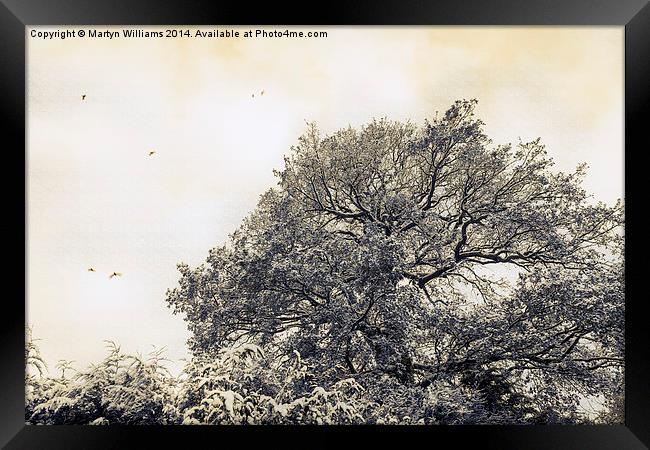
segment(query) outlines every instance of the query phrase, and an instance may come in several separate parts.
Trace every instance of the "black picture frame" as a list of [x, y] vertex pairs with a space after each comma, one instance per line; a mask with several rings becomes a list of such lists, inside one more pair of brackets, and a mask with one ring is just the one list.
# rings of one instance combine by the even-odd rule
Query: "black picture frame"
[[24, 364], [26, 259], [24, 246], [10, 259], [5, 275], [20, 271], [21, 260], [25, 283], [22, 287], [9, 276], [6, 285], [18, 285], [18, 294], [5, 294], [0, 330], [0, 444], [8, 449], [73, 448], [133, 448], [145, 444], [145, 449], [160, 445], [191, 447], [192, 442], [216, 443], [227, 437], [247, 440], [251, 437], [266, 439], [267, 445], [293, 445], [307, 448], [331, 446], [333, 442], [347, 442], [352, 435], [389, 445], [415, 445], [414, 439], [434, 447], [452, 443], [455, 448], [534, 449], [639, 449], [650, 447], [650, 350], [646, 317], [642, 312], [646, 301], [644, 273], [649, 264], [640, 262], [645, 248], [642, 235], [645, 192], [643, 156], [646, 152], [646, 120], [650, 102], [650, 6], [647, 0], [464, 0], [425, 1], [415, 0], [321, 2], [299, 7], [295, 4], [235, 2], [128, 0], [97, 1], [71, 0], [0, 0], [0, 71], [3, 121], [8, 127], [4, 134], [5, 181], [11, 173], [17, 180], [6, 181], [5, 198], [14, 200], [15, 216], [6, 211], [4, 226], [14, 226], [5, 232], [6, 242], [19, 244], [22, 235], [26, 246], [25, 135], [25, 27], [31, 25], [181, 24], [384, 25], [615, 25], [625, 27], [625, 174], [626, 230], [626, 399], [625, 426], [470, 426], [402, 427], [359, 426], [351, 427], [155, 427], [125, 427], [25, 426], [24, 421]]

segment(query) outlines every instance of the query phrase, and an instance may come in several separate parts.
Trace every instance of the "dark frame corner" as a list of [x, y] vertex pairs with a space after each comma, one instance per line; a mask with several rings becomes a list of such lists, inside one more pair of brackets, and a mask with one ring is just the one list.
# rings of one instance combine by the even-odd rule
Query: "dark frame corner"
[[[640, 245], [645, 185], [641, 183], [642, 158], [647, 146], [646, 121], [650, 99], [650, 0], [538, 0], [525, 2], [514, 0], [419, 1], [415, 0], [393, 0], [320, 3], [308, 12], [302, 8], [284, 7], [273, 1], [251, 7], [249, 3], [190, 1], [121, 0], [85, 2], [81, 0], [0, 0], [0, 60], [4, 69], [0, 72], [3, 100], [0, 107], [8, 129], [5, 155], [16, 159], [5, 167], [23, 181], [8, 184], [6, 190], [15, 201], [16, 217], [24, 217], [13, 226], [26, 242], [25, 215], [25, 27], [29, 25], [76, 24], [257, 24], [444, 25], [609, 25], [625, 27], [625, 137], [626, 249], [626, 426], [542, 426], [532, 427], [500, 426], [461, 426], [419, 430], [396, 428], [291, 428], [292, 433], [310, 433], [310, 445], [323, 446], [333, 439], [343, 440], [352, 432], [404, 445], [408, 435], [418, 434], [437, 443], [472, 444], [485, 448], [568, 449], [641, 449], [650, 447], [650, 349], [643, 308], [646, 295], [634, 295], [643, 291], [641, 284], [647, 264], [640, 263], [644, 247]], [[25, 305], [25, 287], [21, 293], [6, 297], [1, 329], [2, 361], [0, 372], [0, 445], [13, 449], [52, 448], [133, 448], [134, 436], [147, 434], [147, 440], [183, 445], [208, 433], [239, 435], [246, 432], [238, 428], [182, 427], [157, 428], [154, 434], [145, 427], [29, 427], [24, 425], [24, 341]], [[288, 429], [257, 428], [253, 431], [259, 437], [283, 440]]]

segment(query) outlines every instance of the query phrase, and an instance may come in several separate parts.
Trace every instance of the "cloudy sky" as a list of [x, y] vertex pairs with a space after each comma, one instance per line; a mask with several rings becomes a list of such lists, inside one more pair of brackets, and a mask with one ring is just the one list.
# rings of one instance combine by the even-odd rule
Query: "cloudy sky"
[[[460, 98], [478, 98], [477, 114], [486, 124], [486, 131], [496, 144], [541, 138], [560, 170], [571, 170], [582, 161], [590, 166], [585, 186], [597, 200], [611, 202], [623, 197], [623, 28], [508, 27], [335, 27], [310, 29], [329, 32], [327, 38], [224, 39], [178, 38], [148, 39], [42, 39], [27, 37], [28, 165], [28, 320], [53, 371], [57, 359], [74, 359], [78, 368], [105, 355], [102, 339], [114, 339], [127, 351], [148, 352], [153, 346], [166, 346], [173, 361], [185, 357], [186, 331], [181, 317], [173, 316], [164, 303], [164, 292], [177, 283], [176, 263], [201, 264], [212, 246], [222, 244], [255, 205], [259, 195], [276, 182], [271, 172], [305, 129], [305, 121], [316, 121], [325, 133], [350, 125], [360, 125], [377, 116], [420, 123]], [[108, 279], [113, 270], [123, 273], [122, 278]], [[40, 31], [62, 29], [38, 27]]]

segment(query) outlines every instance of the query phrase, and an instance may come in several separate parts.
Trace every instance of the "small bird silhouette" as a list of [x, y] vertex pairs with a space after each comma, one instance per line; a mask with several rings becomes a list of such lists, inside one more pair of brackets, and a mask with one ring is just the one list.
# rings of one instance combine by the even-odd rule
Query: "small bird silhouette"
[[149, 154], [149, 156], [151, 156], [155, 154], [157, 152], [153, 151], [150, 151]]
[[122, 275], [122, 274], [117, 272], [113, 272], [109, 277], [109, 279], [111, 279], [115, 277], [121, 277]]
[[95, 269], [91, 267], [87, 269], [89, 272], [95, 272]]
[[86, 96], [86, 94], [82, 94], [81, 99], [84, 100], [85, 100]]
[[263, 89], [260, 93], [260, 95], [262, 95], [263, 96], [265, 92]]
[[252, 94], [251, 97], [254, 98], [255, 96], [255, 94]]

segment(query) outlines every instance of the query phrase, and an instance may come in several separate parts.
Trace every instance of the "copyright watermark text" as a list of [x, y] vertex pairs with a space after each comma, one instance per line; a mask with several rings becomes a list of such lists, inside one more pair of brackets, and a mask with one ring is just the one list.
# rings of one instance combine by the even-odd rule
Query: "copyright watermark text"
[[127, 39], [131, 38], [142, 39], [162, 39], [166, 38], [177, 39], [227, 39], [250, 38], [265, 39], [302, 38], [328, 38], [328, 32], [324, 31], [277, 29], [250, 29], [246, 30], [232, 29], [219, 29], [215, 28], [201, 29], [170, 28], [163, 30], [154, 30], [134, 28], [112, 29], [80, 28], [76, 29], [44, 30], [32, 29], [29, 33], [29, 37], [46, 40], [61, 39]]

